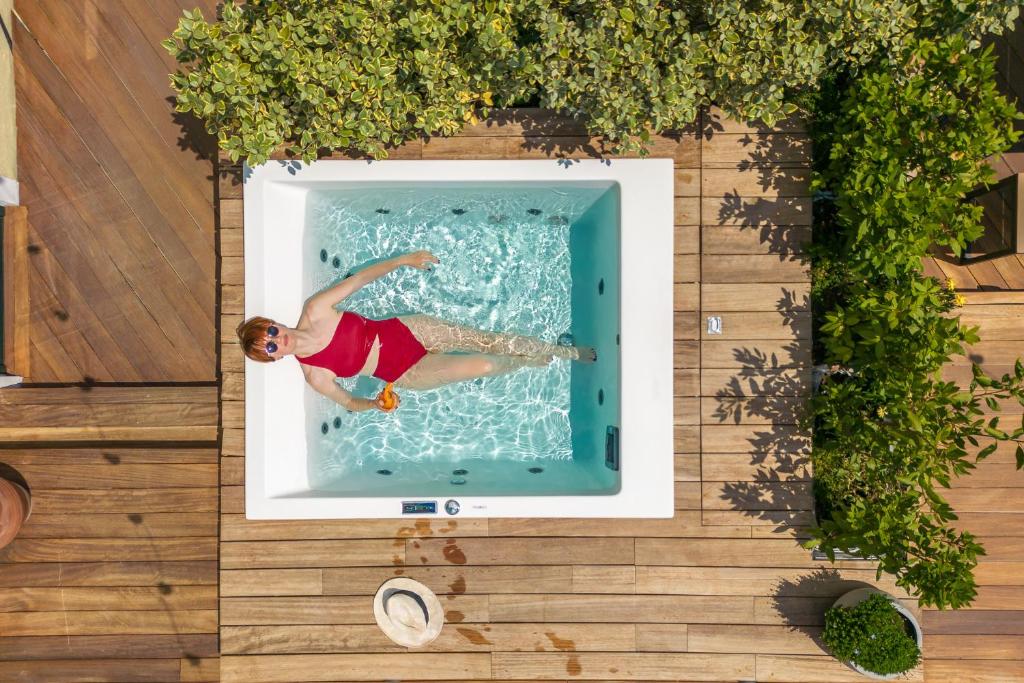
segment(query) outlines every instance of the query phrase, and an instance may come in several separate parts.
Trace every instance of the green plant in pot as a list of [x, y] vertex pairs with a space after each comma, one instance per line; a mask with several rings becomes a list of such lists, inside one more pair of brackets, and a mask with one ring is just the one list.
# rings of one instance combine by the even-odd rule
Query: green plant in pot
[[852, 591], [840, 598], [835, 605], [826, 612], [822, 640], [834, 656], [848, 664], [861, 673], [876, 679], [891, 679], [916, 667], [920, 659], [920, 630], [911, 614], [887, 594], [869, 588]]

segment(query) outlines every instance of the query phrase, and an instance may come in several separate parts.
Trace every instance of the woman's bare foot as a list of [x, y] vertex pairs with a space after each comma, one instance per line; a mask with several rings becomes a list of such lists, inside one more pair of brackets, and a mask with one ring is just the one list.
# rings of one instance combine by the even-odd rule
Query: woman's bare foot
[[584, 363], [594, 363], [597, 359], [597, 355], [596, 351], [593, 347], [585, 346], [577, 346], [572, 348], [574, 348], [576, 352], [575, 360]]

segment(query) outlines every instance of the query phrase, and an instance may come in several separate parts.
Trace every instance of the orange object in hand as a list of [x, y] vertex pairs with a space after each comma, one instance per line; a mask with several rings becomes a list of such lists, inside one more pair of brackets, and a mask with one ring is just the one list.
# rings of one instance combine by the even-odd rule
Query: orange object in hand
[[397, 407], [398, 399], [393, 390], [393, 383], [388, 382], [378, 396], [378, 401], [380, 401], [383, 410], [390, 412]]

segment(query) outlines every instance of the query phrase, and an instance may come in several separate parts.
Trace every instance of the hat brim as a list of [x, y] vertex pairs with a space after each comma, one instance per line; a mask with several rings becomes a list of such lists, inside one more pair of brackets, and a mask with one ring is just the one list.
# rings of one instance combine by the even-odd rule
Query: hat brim
[[[425, 585], [415, 580], [403, 577], [389, 579], [381, 585], [374, 597], [373, 608], [375, 618], [379, 627], [389, 639], [399, 645], [406, 647], [422, 647], [427, 645], [438, 637], [444, 625], [444, 611], [436, 595]], [[392, 619], [388, 613], [388, 600], [397, 593], [410, 595], [424, 611], [424, 626], [420, 628], [407, 626]]]

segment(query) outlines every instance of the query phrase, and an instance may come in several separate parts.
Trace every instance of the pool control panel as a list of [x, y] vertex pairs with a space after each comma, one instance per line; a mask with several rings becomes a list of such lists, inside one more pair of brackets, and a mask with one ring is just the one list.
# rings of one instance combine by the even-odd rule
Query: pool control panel
[[437, 514], [437, 501], [402, 501], [402, 514]]

